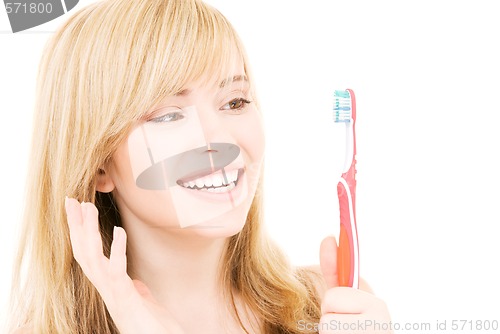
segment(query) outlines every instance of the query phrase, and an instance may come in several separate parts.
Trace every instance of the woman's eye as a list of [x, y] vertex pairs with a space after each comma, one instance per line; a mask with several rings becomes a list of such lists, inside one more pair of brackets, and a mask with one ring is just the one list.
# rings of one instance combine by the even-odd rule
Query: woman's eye
[[246, 107], [251, 101], [248, 100], [243, 98], [237, 98], [235, 99], [234, 99], [220, 108], [222, 109], [220, 110], [236, 111], [240, 111]]
[[183, 116], [181, 112], [172, 112], [165, 114], [151, 119], [150, 122], [159, 123], [165, 123], [178, 121], [184, 118], [184, 114]]

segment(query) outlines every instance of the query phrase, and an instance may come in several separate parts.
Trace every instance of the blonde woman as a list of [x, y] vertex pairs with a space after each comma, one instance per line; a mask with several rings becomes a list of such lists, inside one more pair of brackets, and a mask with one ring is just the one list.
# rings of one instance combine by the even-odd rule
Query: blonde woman
[[264, 154], [264, 136], [253, 80], [242, 44], [231, 26], [219, 12], [198, 0], [106, 0], [89, 6], [76, 13], [54, 35], [45, 48], [39, 71], [31, 170], [21, 244], [14, 279], [12, 330], [18, 333], [275, 333], [333, 332], [335, 323], [369, 320], [388, 323], [389, 316], [384, 303], [366, 291], [337, 287], [335, 239], [327, 237], [321, 246], [321, 270], [292, 268], [262, 231], [262, 170]]

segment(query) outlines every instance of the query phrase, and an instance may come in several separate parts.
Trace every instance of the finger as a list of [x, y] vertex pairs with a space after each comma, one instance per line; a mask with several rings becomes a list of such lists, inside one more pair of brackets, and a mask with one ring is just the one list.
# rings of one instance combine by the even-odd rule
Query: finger
[[360, 290], [348, 287], [335, 287], [327, 290], [323, 299], [321, 307], [322, 314], [332, 313], [347, 314], [359, 314], [363, 313], [376, 303], [378, 299], [370, 293]]
[[83, 227], [84, 233], [82, 237], [85, 247], [85, 259], [92, 270], [102, 271], [105, 260], [107, 260], [103, 253], [102, 239], [99, 228], [98, 215], [98, 211], [93, 203], [85, 202], [81, 204], [83, 220]]
[[82, 219], [80, 203], [75, 199], [66, 197], [65, 200], [65, 208], [67, 216], [67, 219], [70, 230], [74, 228], [76, 228], [82, 224], [83, 219]]
[[104, 270], [107, 260], [103, 253], [101, 236], [99, 231], [98, 216], [97, 208], [91, 203], [84, 203], [80, 204], [76, 199], [67, 199], [66, 204], [68, 219], [68, 224], [70, 228], [70, 238], [74, 257], [88, 278], [98, 289], [100, 288]]
[[113, 240], [111, 245], [109, 267], [110, 274], [112, 279], [120, 279], [126, 276], [127, 265], [126, 252], [126, 233], [124, 229], [120, 227], [115, 226], [113, 233]]
[[320, 265], [322, 273], [328, 288], [331, 288], [339, 286], [339, 282], [337, 268], [337, 245], [335, 237], [329, 236], [324, 239], [321, 244], [320, 249]]
[[341, 333], [358, 334], [363, 334], [374, 333], [373, 328], [373, 320], [366, 317], [355, 314], [339, 314], [329, 313], [322, 316], [320, 320], [319, 326], [319, 334], [337, 334]]
[[81, 254], [81, 246], [82, 242], [81, 237], [83, 234], [83, 219], [81, 206], [79, 202], [75, 199], [71, 198], [65, 198], [65, 206], [67, 217], [68, 226], [70, 231], [70, 236], [71, 244], [75, 258], [78, 261], [79, 254]]
[[80, 203], [76, 199], [72, 198], [65, 198], [65, 205], [67, 216], [67, 220], [70, 232], [70, 239], [74, 257], [79, 264], [82, 259], [81, 255], [85, 253], [84, 242], [82, 239], [84, 235], [83, 222], [82, 208]]
[[83, 222], [87, 233], [100, 234], [98, 219], [98, 211], [96, 207], [93, 203], [87, 202], [81, 202]]

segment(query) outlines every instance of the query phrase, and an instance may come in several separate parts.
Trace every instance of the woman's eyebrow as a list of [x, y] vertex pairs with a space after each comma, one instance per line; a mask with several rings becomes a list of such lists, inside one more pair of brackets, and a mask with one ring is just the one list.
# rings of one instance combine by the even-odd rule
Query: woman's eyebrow
[[[222, 80], [220, 84], [219, 83], [219, 88], [223, 88], [228, 85], [233, 83], [234, 82], [243, 82], [247, 83], [248, 81], [246, 75], [236, 75], [223, 80]], [[192, 93], [192, 89], [183, 89], [173, 95], [176, 96], [186, 96], [191, 94]]]
[[221, 82], [219, 85], [220, 88], [222, 88], [229, 84], [233, 82], [242, 81], [248, 82], [248, 80], [246, 76], [244, 75], [236, 75], [232, 77], [230, 77], [222, 81]]
[[188, 95], [193, 91], [190, 89], [182, 89], [182, 90], [174, 94], [174, 96], [184, 96]]

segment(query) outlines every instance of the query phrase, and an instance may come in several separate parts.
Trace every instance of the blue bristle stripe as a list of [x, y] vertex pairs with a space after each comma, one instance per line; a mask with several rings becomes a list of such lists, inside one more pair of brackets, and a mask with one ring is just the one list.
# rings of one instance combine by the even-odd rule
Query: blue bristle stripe
[[348, 91], [335, 90], [334, 95], [335, 97], [350, 98], [350, 95]]
[[351, 118], [351, 114], [349, 113], [343, 113], [335, 112], [335, 122], [350, 122]]
[[334, 116], [334, 122], [340, 122], [347, 123], [351, 121], [351, 113], [352, 109], [350, 92], [346, 91], [340, 90], [334, 90], [334, 106], [333, 110], [335, 115]]

